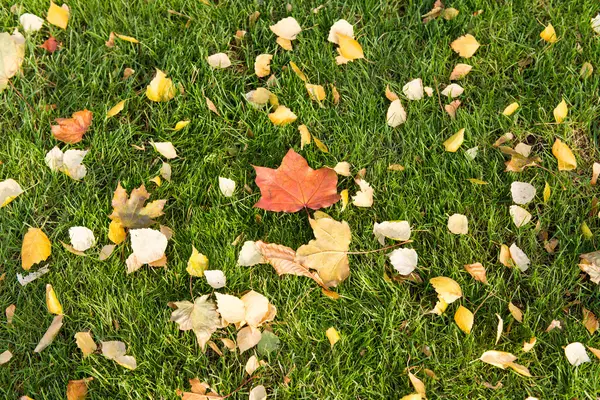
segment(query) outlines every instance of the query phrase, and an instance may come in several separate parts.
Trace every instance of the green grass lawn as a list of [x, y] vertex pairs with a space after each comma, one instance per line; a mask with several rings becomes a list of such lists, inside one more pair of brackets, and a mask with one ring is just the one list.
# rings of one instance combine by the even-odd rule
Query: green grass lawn
[[[9, 400], [26, 394], [36, 400], [64, 398], [67, 381], [92, 376], [88, 399], [176, 399], [176, 389], [189, 389], [188, 379], [198, 377], [223, 395], [232, 392], [245, 380], [244, 365], [252, 353], [201, 351], [192, 332], [181, 332], [170, 319], [169, 301], [192, 300], [186, 265], [193, 245], [228, 276], [226, 292], [238, 296], [251, 289], [266, 295], [279, 311], [270, 327], [281, 340], [281, 348], [264, 359], [269, 365], [231, 398], [246, 398], [251, 387], [263, 383], [271, 397], [286, 399], [397, 399], [414, 391], [407, 376], [407, 366], [425, 382], [430, 399], [596, 398], [600, 392], [599, 359], [575, 368], [567, 362], [562, 348], [573, 341], [600, 348], [598, 333], [591, 336], [582, 324], [582, 306], [600, 315], [600, 289], [580, 273], [577, 256], [597, 249], [600, 223], [590, 212], [597, 189], [589, 184], [592, 163], [598, 160], [599, 72], [584, 81], [578, 75], [584, 61], [600, 70], [600, 42], [589, 23], [600, 10], [597, 0], [447, 1], [461, 12], [453, 21], [438, 19], [423, 25], [420, 17], [431, 9], [433, 0], [328, 0], [317, 14], [310, 11], [321, 2], [293, 1], [289, 13], [282, 1], [221, 0], [210, 7], [197, 0], [68, 0], [72, 15], [66, 32], [52, 26], [29, 36], [23, 71], [0, 96], [0, 180], [15, 178], [26, 192], [0, 211], [0, 271], [7, 274], [0, 286], [0, 309], [16, 303], [15, 321], [9, 327], [3, 315], [0, 325], [0, 352], [10, 348], [15, 358], [0, 367], [0, 395]], [[276, 168], [290, 147], [301, 153], [313, 168], [349, 161], [355, 174], [362, 167], [376, 194], [373, 208], [324, 209], [335, 219], [347, 221], [352, 229], [352, 252], [380, 248], [372, 233], [373, 222], [408, 219], [414, 230], [411, 247], [418, 251], [421, 283], [385, 281], [393, 271], [385, 252], [350, 256], [351, 276], [337, 288], [342, 299], [330, 300], [313, 281], [295, 276], [278, 277], [270, 266], [240, 267], [235, 264], [241, 244], [231, 245], [237, 236], [297, 247], [313, 238], [306, 213], [284, 214], [252, 208], [259, 196], [252, 164]], [[129, 245], [120, 245], [108, 261], [98, 261], [95, 250], [86, 258], [69, 253], [58, 242], [68, 242], [68, 228], [79, 225], [93, 229], [100, 245], [106, 244], [112, 195], [119, 181], [129, 190], [145, 183], [154, 199], [168, 199], [164, 215], [156, 220], [176, 231], [167, 248], [168, 269], [144, 267], [130, 276], [124, 272]], [[394, 130], [386, 125], [386, 84], [399, 95], [407, 81], [421, 77], [426, 85], [443, 89], [456, 62], [472, 64], [473, 71], [459, 83], [466, 89], [455, 121], [440, 108], [437, 93], [420, 101], [403, 101], [408, 121]], [[279, 128], [247, 103], [243, 94], [266, 83], [254, 75], [254, 58], [261, 53], [273, 54], [272, 70], [279, 82], [272, 90], [299, 117], [296, 123]], [[28, 227], [42, 227], [52, 241], [51, 272], [23, 288], [17, 283], [21, 244]], [[122, 340], [139, 366], [132, 372], [97, 354], [83, 359], [72, 335], [90, 329], [96, 341]], [[491, 144], [508, 131], [532, 147], [546, 169], [530, 168], [519, 174], [503, 172], [505, 156]], [[341, 17], [352, 23], [367, 59], [336, 66], [334, 45], [326, 41], [330, 26]], [[84, 161], [89, 173], [80, 183], [48, 169], [44, 155], [54, 146], [90, 150]], [[57, 142], [49, 132], [53, 120], [86, 108], [94, 113], [93, 125], [80, 144], [70, 146]], [[39, 355], [32, 351], [52, 320], [44, 300], [46, 283], [52, 283], [65, 309], [65, 324], [53, 344]], [[527, 208], [533, 215], [532, 223], [517, 229], [509, 216], [511, 181], [532, 182], [539, 194]], [[437, 301], [430, 277], [449, 276], [460, 284], [465, 295], [442, 316], [426, 314]], [[143, 94], [158, 67], [186, 90], [168, 103], [151, 103]], [[342, 96], [338, 106], [328, 99], [322, 107], [310, 100], [300, 79], [286, 65], [295, 61], [314, 84], [334, 84]], [[534, 376], [529, 378], [476, 361], [485, 350], [512, 351]], [[268, 27], [287, 15], [295, 17], [303, 28], [291, 52], [282, 51]], [[150, 182], [163, 163], [148, 141], [172, 141], [180, 156], [171, 162], [174, 178], [158, 187]], [[500, 245], [515, 242], [530, 256], [533, 265], [524, 273], [498, 263]], [[556, 137], [567, 143], [577, 156], [578, 169], [560, 173], [550, 149]], [[482, 45], [473, 58], [464, 61], [450, 49], [451, 41], [470, 32]], [[472, 335], [465, 335], [452, 320], [458, 303], [476, 312]], [[331, 149], [327, 155], [311, 145], [300, 151], [299, 123], [303, 123]], [[469, 216], [469, 235], [452, 235], [445, 225], [454, 212]], [[0, 21], [6, 32], [18, 27], [18, 16], [8, 11], [13, 1], [1, 0]], [[443, 140], [465, 127], [466, 141], [457, 153], [444, 152]], [[205, 57], [218, 52], [227, 52], [234, 65], [224, 70], [211, 70]], [[479, 261], [487, 268], [489, 286], [476, 282], [462, 266]], [[556, 254], [548, 254], [537, 236], [536, 224], [560, 241]], [[226, 199], [218, 190], [218, 175], [237, 181], [235, 197]], [[23, 0], [23, 11], [46, 17], [48, 1]], [[119, 40], [114, 48], [104, 46], [111, 30], [140, 39], [138, 46]], [[551, 111], [564, 98], [570, 107], [564, 124], [556, 125]], [[538, 35], [546, 24], [553, 23], [560, 41], [548, 46]], [[39, 47], [51, 31], [63, 45], [52, 56]], [[191, 289], [195, 297], [214, 291], [203, 278], [196, 278]], [[105, 120], [106, 110], [125, 98], [127, 106], [117, 117]], [[511, 301], [524, 311], [523, 324], [513, 320], [506, 305]], [[332, 350], [324, 332], [333, 325], [342, 339]], [[522, 106], [512, 117], [502, 116], [502, 109], [515, 100]], [[505, 319], [505, 332], [494, 346], [498, 313]], [[546, 181], [553, 187], [551, 199], [544, 205], [541, 194]], [[351, 178], [341, 178], [337, 188], [358, 190]], [[537, 336], [537, 345], [527, 354], [521, 350], [523, 342]], [[553, 318], [562, 321], [564, 329], [544, 332]], [[204, 95], [210, 98], [221, 112], [221, 118], [208, 110]], [[585, 240], [579, 228], [586, 221], [595, 237]], [[189, 119], [192, 123], [179, 133], [172, 130], [177, 121]], [[476, 145], [480, 152], [472, 162], [463, 152]], [[120, 79], [127, 66], [137, 71], [129, 80]], [[405, 172], [388, 172], [391, 163], [403, 164]], [[262, 15], [251, 27], [248, 16], [256, 10]], [[233, 38], [237, 30], [249, 31], [240, 43]], [[169, 8], [193, 18], [188, 27], [186, 18], [168, 13]], [[439, 380], [426, 378], [423, 368], [433, 369]], [[466, 178], [484, 179], [489, 185], [473, 185]], [[501, 381], [503, 387], [494, 391], [483, 386]], [[232, 329], [214, 337], [236, 337]], [[251, 195], [241, 189], [246, 183], [254, 190]]]

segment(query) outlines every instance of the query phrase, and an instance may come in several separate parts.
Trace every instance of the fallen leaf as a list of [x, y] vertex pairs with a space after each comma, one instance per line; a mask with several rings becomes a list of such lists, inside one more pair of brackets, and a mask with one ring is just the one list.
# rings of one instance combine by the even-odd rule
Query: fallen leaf
[[207, 57], [207, 61], [210, 67], [217, 69], [224, 69], [230, 66], [231, 66], [231, 62], [227, 54], [223, 53], [217, 53]]
[[318, 102], [325, 100], [326, 96], [326, 94], [323, 86], [306, 83], [305, 86], [309, 95], [310, 99], [314, 101], [320, 101]]
[[246, 373], [251, 376], [260, 366], [260, 365], [256, 356], [252, 355], [248, 360], [246, 363], [245, 368]]
[[256, 328], [251, 326], [247, 326], [238, 331], [237, 336], [237, 343], [241, 354], [257, 345], [260, 341], [262, 336], [260, 330]]
[[311, 269], [316, 271], [327, 287], [336, 286], [350, 275], [349, 265], [347, 253], [351, 239], [351, 234], [349, 225], [345, 221], [339, 222], [329, 218], [311, 219], [309, 220], [316, 239], [310, 241], [309, 243], [298, 248], [295, 261]]
[[339, 52], [342, 57], [346, 59], [351, 61], [364, 58], [363, 50], [360, 44], [353, 38], [343, 34], [339, 33], [337, 35], [339, 47]]
[[291, 40], [280, 37], [278, 37], [275, 42], [285, 50], [289, 51], [293, 50]]
[[220, 177], [218, 178], [219, 184], [219, 188], [222, 194], [226, 197], [232, 197], [235, 191], [236, 183], [232, 180], [228, 178]]
[[472, 328], [474, 320], [474, 316], [472, 312], [466, 308], [461, 305], [457, 310], [454, 316], [454, 319], [457, 325], [464, 333], [469, 334], [471, 333]]
[[549, 332], [554, 329], [559, 328], [557, 329], [562, 329], [562, 327], [560, 321], [556, 320], [553, 320], [546, 329], [546, 332]]
[[269, 76], [271, 72], [270, 64], [273, 57], [273, 55], [269, 54], [261, 54], [256, 57], [254, 68], [255, 73], [258, 77], [262, 77]]
[[509, 248], [511, 258], [514, 262], [517, 267], [523, 272], [524, 272], [528, 269], [530, 264], [530, 260], [524, 252], [514, 243]]
[[305, 159], [290, 148], [278, 169], [254, 166], [257, 174], [256, 183], [261, 191], [261, 199], [256, 203], [255, 207], [271, 211], [295, 212], [305, 208], [316, 210], [320, 208], [327, 207], [339, 201], [340, 197], [337, 193], [337, 174], [331, 168], [322, 168], [315, 170], [309, 167]]
[[4, 32], [0, 32], [0, 54], [2, 54], [0, 64], [0, 93], [8, 86], [9, 79], [16, 75], [19, 71], [23, 62], [25, 54], [25, 38], [16, 29], [12, 36], [11, 34]]
[[399, 99], [399, 98], [396, 93], [391, 91], [388, 84], [387, 86], [386, 84], [385, 94], [386, 98], [390, 101], [392, 102]]
[[338, 332], [334, 327], [331, 327], [327, 329], [326, 334], [331, 346], [332, 349], [334, 346], [340, 339], [341, 338]]
[[42, 44], [39, 47], [44, 49], [50, 53], [54, 53], [58, 48], [59, 44], [55, 37], [51, 36]]
[[78, 226], [69, 228], [69, 235], [71, 243], [74, 249], [78, 251], [83, 252], [87, 250], [92, 247], [95, 243], [95, 238], [93, 233], [90, 229], [86, 227], [82, 227]]
[[344, 176], [351, 176], [351, 170], [350, 172], [351, 165], [350, 163], [343, 161], [345, 162], [338, 162], [334, 168], [333, 168], [335, 172], [339, 175]]
[[267, 398], [267, 393], [265, 387], [262, 385], [258, 385], [251, 390], [249, 394], [249, 400], [263, 400]]
[[69, 380], [67, 387], [67, 400], [83, 400], [86, 398], [88, 390], [87, 386], [89, 382], [93, 380], [93, 376], [79, 380]]
[[555, 30], [552, 24], [548, 24], [540, 34], [540, 37], [545, 41], [549, 43], [554, 43], [558, 40], [557, 37]]
[[480, 45], [475, 38], [471, 34], [467, 34], [460, 37], [451, 43], [451, 48], [463, 58], [468, 58], [472, 57], [479, 47]]
[[463, 89], [460, 85], [453, 83], [449, 85], [441, 92], [441, 94], [450, 98], [454, 98], [459, 96], [463, 94], [464, 92], [464, 87]]
[[467, 75], [472, 70], [472, 66], [467, 64], [459, 63], [454, 67], [454, 68], [450, 75], [450, 80], [457, 80], [461, 79]]
[[414, 79], [404, 85], [402, 90], [404, 94], [408, 100], [420, 100], [424, 97], [424, 93], [423, 84], [421, 79]]
[[570, 364], [574, 366], [578, 366], [582, 364], [587, 362], [591, 362], [591, 361], [587, 353], [583, 344], [579, 342], [571, 343], [564, 348], [565, 354]]
[[536, 188], [532, 185], [526, 182], [513, 181], [511, 185], [511, 192], [512, 198], [514, 203], [521, 205], [526, 204], [530, 202], [535, 198], [536, 192]]
[[[600, 349], [595, 348], [588, 346], [587, 346], [590, 351], [599, 359], [600, 359]], [[1, 359], [1, 354], [0, 357]], [[1, 361], [0, 363], [1, 365]]]
[[589, 310], [585, 308], [583, 308], [583, 320], [582, 322], [585, 327], [592, 336], [598, 329], [600, 327], [599, 322], [594, 313]]
[[215, 289], [220, 289], [226, 285], [226, 277], [223, 272], [224, 271], [218, 270], [205, 270], [204, 275], [208, 284]]
[[503, 332], [503, 328], [504, 322], [500, 315], [496, 313], [497, 314], [495, 314], [498, 319], [498, 322], [496, 336], [495, 345], [497, 345], [500, 339]]
[[177, 157], [177, 153], [175, 148], [171, 142], [150, 142], [154, 149], [167, 159], [172, 159]]
[[508, 364], [513, 362], [518, 358], [510, 353], [499, 351], [491, 350], [483, 353], [480, 360], [488, 364], [504, 369], [508, 366]]
[[389, 254], [390, 261], [395, 270], [402, 275], [408, 275], [412, 273], [416, 267], [418, 262], [418, 257], [417, 252], [413, 249], [408, 249], [403, 248], [399, 249], [396, 249]]
[[373, 204], [373, 199], [374, 191], [368, 182], [363, 179], [358, 179], [357, 183], [361, 189], [355, 194], [357, 195], [352, 196], [353, 204], [358, 207], [371, 207]]
[[462, 291], [458, 283], [452, 279], [447, 277], [440, 276], [440, 277], [431, 278], [430, 283], [434, 288], [438, 294], [439, 298], [448, 304], [453, 302], [462, 297]]
[[156, 74], [155, 76], [147, 87], [145, 93], [148, 99], [155, 102], [165, 102], [170, 100], [174, 97], [177, 92], [177, 90], [173, 83], [171, 79], [166, 77], [166, 74], [162, 71], [156, 68]]
[[187, 120], [183, 120], [178, 122], [177, 122], [173, 130], [175, 132], [179, 131], [183, 129], [190, 124], [191, 121]]
[[86, 357], [93, 353], [97, 350], [97, 346], [94, 341], [90, 332], [77, 332], [74, 337], [76, 341], [77, 346], [82, 352], [84, 357]]
[[268, 116], [272, 123], [277, 126], [284, 126], [293, 122], [297, 119], [297, 116], [288, 108], [280, 104], [273, 113], [269, 113]]
[[535, 345], [537, 341], [538, 340], [534, 337], [530, 338], [529, 342], [524, 342], [523, 347], [523, 351], [525, 352], [529, 352]]
[[220, 324], [218, 313], [214, 302], [208, 299], [209, 295], [205, 295], [195, 299], [194, 304], [188, 301], [174, 302], [173, 305], [177, 308], [171, 313], [170, 321], [175, 322], [179, 325], [179, 329], [183, 331], [193, 330], [195, 334], [199, 345], [204, 350], [207, 342]]
[[[132, 190], [130, 198], [126, 191], [119, 183], [117, 188], [114, 193], [112, 201], [113, 213], [108, 217], [114, 221], [118, 221], [122, 227], [135, 229], [140, 228], [146, 228], [155, 223], [153, 219], [163, 214], [162, 210], [167, 200], [158, 200], [150, 202], [144, 206], [145, 202], [149, 199], [150, 195], [146, 190], [144, 185]], [[118, 244], [116, 240], [111, 239], [114, 243]]]
[[586, 79], [590, 77], [593, 73], [594, 69], [591, 63], [587, 62], [584, 62], [582, 66], [580, 72], [580, 76], [582, 79]]
[[120, 113], [124, 108], [126, 100], [123, 100], [119, 102], [108, 111], [106, 117], [109, 118], [114, 116]]
[[521, 310], [511, 302], [509, 302], [508, 307], [509, 310], [511, 314], [517, 321], [522, 323], [523, 321], [523, 314]]
[[[590, 182], [591, 186], [596, 185], [598, 178], [600, 174], [600, 163], [596, 163], [596, 161], [593, 165], [592, 170], [592, 177]], [[0, 201], [1, 203], [1, 199], [0, 197]]]
[[123, 74], [123, 80], [127, 79], [135, 73], [135, 70], [134, 70], [130, 68], [125, 68]]
[[502, 114], [506, 116], [510, 116], [511, 115], [519, 108], [519, 104], [517, 102], [513, 102], [504, 109]]
[[0, 182], [0, 208], [4, 207], [14, 200], [14, 199], [24, 192], [21, 187], [15, 180], [11, 179], [7, 179]]
[[0, 354], [0, 365], [6, 364], [8, 362], [12, 359], [13, 355], [9, 350], [7, 350]]
[[402, 241], [406, 241], [410, 239], [411, 233], [411, 229], [410, 225], [408, 221], [385, 221], [380, 223], [374, 222], [373, 233], [381, 245], [385, 245], [385, 238], [389, 238], [393, 240]]
[[423, 382], [417, 377], [409, 371], [408, 373], [409, 379], [416, 392], [420, 394], [424, 400], [426, 397], [426, 388]]
[[52, 314], [60, 315], [63, 314], [63, 310], [62, 306], [59, 301], [53, 288], [51, 284], [46, 284], [46, 304], [48, 311]]
[[168, 242], [165, 236], [160, 231], [147, 228], [141, 228], [130, 230], [132, 254], [137, 260], [141, 264], [153, 263], [163, 257]]
[[125, 355], [126, 353], [126, 346], [123, 342], [119, 341], [108, 341], [106, 342], [101, 342], [102, 351], [102, 355], [107, 358], [116, 362], [120, 365], [128, 369], [133, 370], [137, 369], [137, 363], [134, 357]]
[[509, 212], [516, 227], [521, 227], [529, 223], [532, 219], [532, 215], [528, 211], [521, 207], [516, 205], [512, 205], [509, 209]]
[[264, 331], [259, 342], [257, 346], [257, 350], [259, 354], [266, 355], [271, 353], [275, 351], [279, 348], [280, 344], [280, 340], [278, 336], [269, 331]]
[[217, 309], [222, 318], [228, 323], [232, 323], [237, 324], [245, 321], [246, 310], [244, 302], [240, 299], [234, 296], [215, 292], [216, 299], [217, 305]]
[[577, 162], [575, 157], [568, 145], [563, 143], [558, 137], [552, 147], [552, 152], [558, 162], [558, 167], [559, 171], [569, 171], [575, 169], [577, 166]]
[[388, 109], [386, 117], [387, 123], [390, 127], [396, 127], [406, 122], [407, 118], [407, 114], [399, 99], [397, 99], [392, 101]]
[[482, 264], [480, 263], [474, 263], [472, 264], [464, 265], [464, 267], [469, 274], [476, 280], [481, 282], [485, 284], [488, 284], [486, 275], [486, 271]]
[[163, 162], [160, 171], [160, 176], [164, 179], [169, 182], [171, 182], [172, 169], [171, 168], [170, 164]]
[[7, 321], [7, 325], [11, 325], [13, 321], [14, 316], [16, 309], [16, 305], [14, 304], [12, 304], [8, 306], [5, 311]]
[[340, 95], [336, 87], [332, 84], [331, 85], [331, 91], [333, 98], [334, 103], [335, 105], [339, 104], [340, 99]]
[[39, 31], [42, 28], [44, 20], [36, 15], [29, 13], [23, 13], [19, 18], [19, 22], [22, 26], [25, 33], [30, 33]]
[[468, 234], [468, 220], [466, 216], [461, 214], [454, 214], [449, 217], [447, 226], [451, 233], [456, 234]]
[[24, 286], [34, 281], [40, 277], [48, 273], [49, 269], [48, 265], [45, 265], [37, 270], [37, 271], [31, 273], [25, 276], [23, 276], [19, 273], [17, 273], [17, 279], [21, 286]]
[[46, 19], [49, 23], [65, 30], [66, 30], [69, 18], [69, 10], [64, 3], [61, 8], [52, 1], [51, 0]]
[[354, 34], [353, 27], [350, 23], [343, 19], [340, 19], [333, 24], [330, 29], [327, 40], [332, 43], [339, 44], [338, 33], [354, 39]]
[[442, 17], [446, 20], [451, 20], [455, 18], [459, 15], [459, 10], [458, 10], [454, 8], [450, 7], [443, 10], [442, 15]]
[[266, 261], [263, 257], [258, 247], [256, 242], [252, 241], [246, 241], [243, 245], [241, 250], [238, 256], [237, 264], [241, 266], [252, 266], [258, 264], [265, 263]]
[[275, 24], [269, 27], [272, 32], [277, 36], [284, 39], [289, 40], [295, 40], [297, 36], [302, 30], [300, 26], [296, 20], [292, 17], [288, 17], [282, 19]]
[[51, 131], [55, 139], [59, 140], [65, 143], [72, 144], [80, 142], [90, 126], [93, 118], [91, 111], [84, 109], [86, 110], [79, 111], [72, 114], [72, 118], [57, 118], [56, 121], [58, 125], [51, 125]]
[[134, 44], [139, 43], [139, 42], [140, 41], [133, 37], [125, 35], [120, 35], [122, 34], [115, 33], [116, 37], [117, 37], [120, 39]]
[[465, 128], [462, 128], [456, 133], [447, 139], [443, 144], [447, 152], [455, 152], [459, 149], [462, 144], [464, 140], [464, 136]]
[[201, 277], [203, 276], [205, 271], [208, 267], [209, 261], [207, 257], [203, 254], [198, 252], [196, 248], [192, 245], [192, 253], [188, 261], [186, 270], [190, 276]]
[[35, 353], [39, 353], [51, 344], [61, 328], [63, 324], [62, 320], [63, 320], [64, 315], [60, 314], [55, 316], [51, 324], [39, 342], [34, 350]]
[[568, 114], [568, 107], [566, 102], [563, 98], [562, 100], [553, 111], [553, 113], [556, 123], [559, 124], [563, 122], [566, 118]]
[[45, 260], [51, 255], [51, 245], [50, 241], [44, 232], [38, 228], [29, 228], [23, 239], [21, 251], [22, 265], [23, 269], [28, 271], [33, 265]]
[[454, 100], [449, 104], [444, 106], [445, 111], [446, 111], [451, 118], [451, 119], [455, 119], [456, 115], [456, 113], [461, 104], [460, 100]]

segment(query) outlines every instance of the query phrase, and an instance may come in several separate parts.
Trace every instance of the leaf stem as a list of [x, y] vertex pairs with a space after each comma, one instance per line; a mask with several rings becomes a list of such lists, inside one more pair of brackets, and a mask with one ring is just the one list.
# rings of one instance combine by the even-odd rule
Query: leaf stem
[[378, 249], [365, 251], [347, 252], [346, 253], [346, 254], [351, 255], [358, 255], [367, 254], [385, 251], [389, 249], [399, 247], [399, 246], [413, 242], [412, 240], [408, 240], [403, 242], [402, 242], [391, 245]]

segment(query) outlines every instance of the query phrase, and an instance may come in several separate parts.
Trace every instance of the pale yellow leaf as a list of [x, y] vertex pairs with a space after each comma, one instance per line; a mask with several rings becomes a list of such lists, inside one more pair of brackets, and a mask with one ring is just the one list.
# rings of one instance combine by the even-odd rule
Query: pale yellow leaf
[[119, 102], [108, 111], [106, 116], [108, 117], [106, 118], [110, 118], [120, 113], [124, 108], [126, 100], [123, 100]]
[[306, 126], [306, 125], [303, 124], [298, 127], [301, 137], [301, 149], [303, 149], [305, 145], [310, 144], [311, 140], [311, 135]]
[[474, 263], [472, 264], [464, 265], [464, 267], [471, 276], [475, 279], [485, 284], [489, 283], [487, 282], [486, 271], [484, 267], [481, 263]]
[[585, 327], [592, 336], [596, 331], [597, 331], [600, 326], [599, 327], [599, 322], [594, 313], [589, 310], [585, 308], [583, 308], [583, 320], [582, 322]]
[[231, 62], [227, 54], [223, 53], [217, 53], [207, 57], [207, 61], [210, 67], [214, 68], [215, 69], [224, 69], [230, 66], [231, 66]]
[[462, 234], [460, 235], [468, 234], [468, 220], [466, 216], [461, 214], [454, 214], [449, 217], [447, 226], [450, 232], [454, 234]]
[[300, 26], [296, 20], [292, 17], [288, 17], [282, 19], [275, 24], [269, 27], [272, 32], [280, 38], [291, 40], [295, 40], [297, 36], [302, 30]]
[[408, 373], [409, 379], [416, 392], [419, 393], [424, 399], [426, 396], [426, 388], [424, 384], [417, 376], [413, 374], [409, 371]]
[[39, 353], [51, 344], [58, 333], [63, 324], [62, 320], [64, 316], [60, 314], [55, 316], [51, 324], [41, 339], [34, 350], [35, 353]]
[[327, 328], [326, 335], [330, 343], [331, 347], [332, 348], [340, 339], [341, 338], [338, 332], [334, 327]]
[[190, 276], [201, 277], [204, 275], [204, 271], [208, 268], [209, 261], [207, 257], [203, 254], [199, 253], [196, 248], [192, 245], [192, 253], [188, 261], [186, 270]]
[[302, 81], [307, 82], [309, 81], [303, 71], [299, 68], [295, 62], [291, 61], [289, 62], [290, 66], [293, 71]]
[[290, 51], [293, 49], [292, 45], [291, 40], [280, 37], [279, 36], [276, 40], [276, 43], [285, 50]]
[[237, 344], [241, 354], [257, 345], [260, 341], [262, 335], [260, 330], [254, 327], [250, 326], [246, 326], [240, 330], [237, 334]]
[[176, 94], [177, 90], [171, 79], [166, 77], [166, 74], [162, 71], [156, 68], [156, 74], [146, 89], [146, 95], [149, 100], [157, 102], [165, 102], [171, 100]]
[[462, 144], [464, 140], [464, 136], [465, 128], [462, 128], [457, 132], [446, 140], [443, 144], [445, 148], [446, 151], [451, 152], [455, 152], [459, 149]]
[[486, 185], [489, 183], [480, 179], [474, 178], [467, 178], [468, 181], [474, 184], [481, 185]]
[[273, 113], [267, 114], [272, 123], [277, 126], [283, 126], [293, 122], [297, 119], [297, 116], [288, 108], [280, 104]]
[[451, 278], [441, 276], [430, 279], [430, 283], [434, 288], [440, 298], [445, 302], [449, 304], [453, 302], [462, 297], [462, 291], [459, 284]]
[[325, 153], [329, 153], [329, 149], [328, 148], [322, 141], [317, 138], [313, 136], [312, 138], [314, 142], [318, 149]]
[[560, 124], [561, 123], [565, 120], [568, 114], [568, 106], [565, 100], [563, 98], [562, 100], [553, 111], [553, 113], [556, 123]]
[[467, 34], [460, 37], [451, 43], [451, 48], [463, 58], [468, 58], [472, 57], [479, 47], [480, 45], [475, 38], [471, 34]]
[[350, 37], [343, 34], [338, 33], [339, 49], [340, 55], [346, 59], [351, 60], [361, 59], [364, 58], [363, 50], [360, 44], [354, 39]]
[[345, 189], [340, 192], [340, 194], [342, 203], [342, 207], [341, 211], [344, 211], [346, 208], [349, 202], [349, 193], [348, 189]]
[[511, 314], [517, 321], [522, 323], [523, 319], [523, 314], [521, 310], [511, 302], [509, 302], [508, 307], [509, 310]]
[[503, 114], [503, 115], [508, 116], [512, 115], [519, 107], [519, 105], [517, 102], [513, 102], [504, 109]]
[[190, 121], [188, 120], [183, 120], [178, 122], [177, 122], [173, 130], [174, 131], [176, 132], [181, 130], [185, 128], [186, 126], [190, 124]]
[[545, 186], [543, 192], [543, 199], [544, 203], [547, 203], [551, 195], [551, 186], [547, 183], [549, 182], [545, 182]]
[[316, 101], [321, 101], [325, 100], [326, 96], [326, 94], [323, 86], [306, 83], [305, 86], [309, 95], [310, 99]]
[[256, 57], [254, 66], [255, 74], [259, 77], [265, 77], [271, 74], [271, 70], [270, 66], [273, 55], [269, 54], [261, 54]]
[[91, 332], [77, 332], [74, 337], [76, 341], [77, 346], [82, 352], [84, 357], [86, 357], [93, 353], [97, 350], [97, 346], [92, 337]]
[[450, 80], [458, 80], [464, 77], [472, 70], [472, 66], [467, 64], [462, 63], [458, 63], [454, 68], [450, 76]]
[[532, 337], [528, 342], [524, 342], [523, 346], [523, 350], [524, 352], [528, 352], [535, 346], [537, 339], [534, 337]]

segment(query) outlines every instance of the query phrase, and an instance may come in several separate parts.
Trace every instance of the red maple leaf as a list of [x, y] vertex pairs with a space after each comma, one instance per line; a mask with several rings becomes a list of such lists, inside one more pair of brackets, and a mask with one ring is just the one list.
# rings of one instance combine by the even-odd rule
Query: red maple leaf
[[261, 192], [261, 198], [254, 206], [271, 211], [296, 212], [306, 207], [314, 210], [329, 206], [339, 201], [340, 197], [337, 192], [337, 175], [334, 170], [326, 167], [315, 170], [309, 167], [307, 161], [291, 148], [284, 158], [278, 169], [254, 166], [257, 176], [255, 181]]

